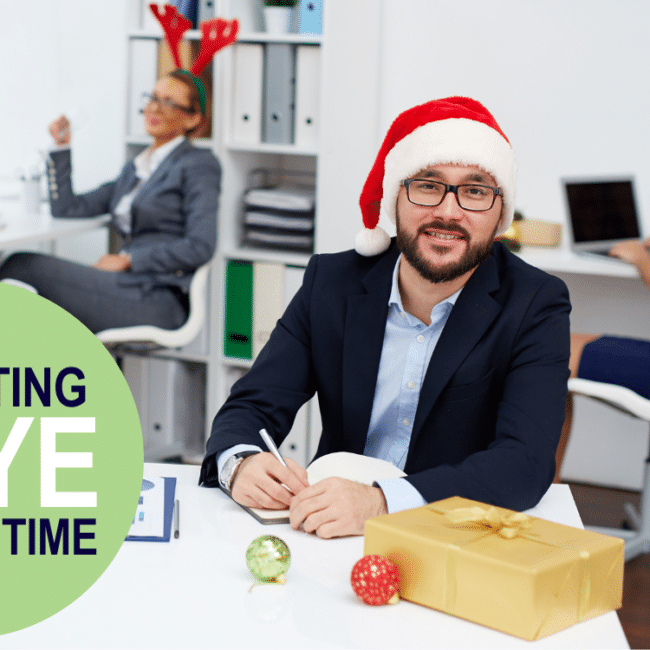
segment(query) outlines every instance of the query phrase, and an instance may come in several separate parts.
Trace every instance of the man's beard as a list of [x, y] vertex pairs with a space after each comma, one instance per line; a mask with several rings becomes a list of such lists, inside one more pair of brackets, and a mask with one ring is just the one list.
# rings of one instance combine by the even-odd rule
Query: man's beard
[[[491, 237], [485, 242], [471, 243], [469, 235], [465, 229], [457, 225], [450, 225], [441, 221], [434, 221], [421, 226], [415, 236], [411, 237], [400, 226], [399, 213], [396, 217], [397, 235], [396, 240], [399, 249], [409, 263], [424, 279], [434, 283], [447, 282], [457, 279], [475, 268], [489, 257], [498, 225], [496, 227]], [[458, 261], [434, 266], [425, 258], [421, 254], [418, 247], [419, 236], [425, 231], [433, 228], [442, 231], [461, 234], [468, 243], [465, 252]], [[429, 245], [433, 251], [443, 254], [449, 249], [445, 246]]]

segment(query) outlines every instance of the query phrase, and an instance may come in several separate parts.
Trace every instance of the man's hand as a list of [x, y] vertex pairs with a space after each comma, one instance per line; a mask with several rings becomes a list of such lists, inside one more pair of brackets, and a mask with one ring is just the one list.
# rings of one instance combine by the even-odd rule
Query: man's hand
[[131, 266], [131, 264], [129, 256], [120, 254], [108, 254], [102, 256], [93, 266], [98, 269], [113, 272], [119, 272], [128, 270]]
[[328, 538], [352, 535], [363, 535], [365, 521], [371, 517], [387, 514], [387, 505], [381, 489], [341, 478], [328, 478], [304, 489], [290, 501], [290, 523], [295, 530], [301, 527], [307, 532], [313, 533], [322, 538]]
[[263, 452], [245, 458], [239, 466], [233, 478], [231, 489], [232, 498], [238, 503], [247, 507], [273, 509], [287, 509], [295, 495], [302, 491], [308, 485], [307, 472], [291, 459], [286, 459], [289, 469], [283, 466], [271, 453]]

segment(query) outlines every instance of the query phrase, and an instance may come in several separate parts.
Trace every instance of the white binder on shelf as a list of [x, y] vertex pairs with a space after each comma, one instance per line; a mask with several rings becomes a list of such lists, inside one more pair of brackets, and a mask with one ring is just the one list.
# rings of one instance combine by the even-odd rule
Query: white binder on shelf
[[260, 144], [262, 135], [262, 110], [264, 54], [263, 45], [252, 43], [237, 43], [234, 49], [232, 123], [232, 136], [234, 144]]
[[198, 0], [197, 17], [197, 28], [200, 28], [200, 24], [204, 21], [210, 20], [215, 18], [215, 4], [216, 0]]
[[130, 56], [131, 66], [129, 72], [128, 91], [128, 135], [132, 137], [142, 137], [147, 136], [141, 111], [143, 104], [143, 93], [151, 93], [156, 82], [157, 66], [157, 55], [158, 41], [154, 39], [131, 39], [130, 44], [131, 51]]
[[284, 304], [284, 265], [279, 263], [259, 262], [253, 262], [253, 358], [254, 360], [268, 340], [275, 326], [278, 319], [282, 316]]
[[318, 144], [319, 117], [318, 113], [320, 80], [320, 47], [312, 45], [299, 45], [296, 52], [295, 127], [295, 146], [314, 150]]
[[293, 298], [302, 285], [305, 269], [306, 268], [293, 266], [285, 266], [284, 283], [284, 309], [286, 309]]
[[294, 125], [294, 97], [295, 75], [295, 47], [288, 43], [267, 43], [265, 47], [264, 78], [263, 141], [267, 143], [282, 144], [289, 144], [293, 143]]

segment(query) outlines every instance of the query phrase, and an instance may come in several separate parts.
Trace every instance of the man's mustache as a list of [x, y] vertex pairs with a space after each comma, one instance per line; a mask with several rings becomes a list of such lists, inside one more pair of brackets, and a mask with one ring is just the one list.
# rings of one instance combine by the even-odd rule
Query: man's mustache
[[432, 229], [449, 232], [450, 233], [456, 233], [460, 234], [467, 239], [469, 239], [469, 233], [465, 229], [458, 225], [454, 224], [450, 224], [439, 221], [431, 222], [427, 224], [422, 225], [418, 230], [418, 234], [423, 234], [427, 230]]

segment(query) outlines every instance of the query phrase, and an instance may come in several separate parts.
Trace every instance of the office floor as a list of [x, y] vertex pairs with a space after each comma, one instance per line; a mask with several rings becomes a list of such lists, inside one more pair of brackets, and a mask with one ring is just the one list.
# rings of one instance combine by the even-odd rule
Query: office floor
[[[635, 557], [626, 563], [624, 572], [623, 605], [618, 614], [624, 631], [631, 648], [650, 648], [650, 554]], [[623, 506], [625, 502], [639, 503], [639, 493], [574, 483], [569, 484], [584, 525], [597, 525], [618, 527], [624, 518]]]

